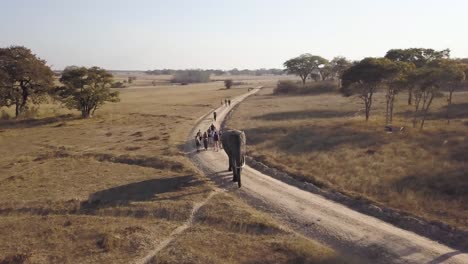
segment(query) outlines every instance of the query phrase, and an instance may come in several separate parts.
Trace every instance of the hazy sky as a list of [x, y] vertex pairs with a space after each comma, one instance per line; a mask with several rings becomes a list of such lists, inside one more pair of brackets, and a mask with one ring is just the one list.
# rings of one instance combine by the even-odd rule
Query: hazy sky
[[339, 54], [355, 60], [368, 56], [383, 56], [389, 48], [425, 47], [439, 49], [451, 48], [453, 57], [468, 57], [468, 1], [464, 0], [319, 0], [235, 0], [229, 1], [201, 0], [191, 1], [169, 0], [165, 1], [149, 0], [0, 0], [0, 46], [21, 45], [27, 46], [56, 69], [61, 69], [66, 65], [100, 66], [108, 69], [141, 70], [160, 68], [219, 68], [223, 69], [240, 68], [280, 68], [285, 60], [303, 53], [317, 54], [329, 59]]

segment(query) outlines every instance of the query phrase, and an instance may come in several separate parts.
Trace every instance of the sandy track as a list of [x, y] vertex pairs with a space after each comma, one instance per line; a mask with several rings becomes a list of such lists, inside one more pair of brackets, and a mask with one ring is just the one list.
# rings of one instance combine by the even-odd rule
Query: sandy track
[[[198, 166], [215, 182], [221, 187], [235, 193], [255, 207], [270, 212], [273, 216], [302, 234], [325, 243], [346, 255], [354, 256], [367, 263], [426, 263], [430, 264], [443, 263], [468, 263], [468, 253], [458, 251], [416, 234], [396, 227], [373, 217], [362, 214], [340, 204], [328, 200], [323, 197], [297, 188], [272, 178], [247, 166], [243, 171], [242, 178], [243, 186], [240, 190], [232, 181], [232, 174], [227, 171], [227, 156], [224, 152], [204, 151], [197, 154], [190, 140], [187, 144], [190, 148], [190, 158]], [[233, 107], [247, 97], [257, 92], [258, 88], [234, 99], [230, 107], [221, 107], [217, 109], [218, 119], [216, 123], [217, 127]], [[214, 122], [210, 114], [201, 119], [192, 132], [193, 136], [200, 129], [204, 131]]]

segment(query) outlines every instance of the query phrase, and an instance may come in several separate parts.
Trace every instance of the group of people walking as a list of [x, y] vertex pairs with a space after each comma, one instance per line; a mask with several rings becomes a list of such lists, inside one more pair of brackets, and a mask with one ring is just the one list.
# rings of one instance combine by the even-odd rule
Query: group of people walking
[[[221, 131], [217, 129], [213, 123], [210, 126], [207, 131], [203, 132], [200, 129], [197, 133], [195, 137], [195, 141], [197, 150], [197, 152], [200, 152], [200, 149], [208, 150], [209, 148], [213, 148], [214, 151], [218, 151], [223, 148], [220, 142], [221, 140]], [[231, 100], [226, 98], [227, 99], [221, 100], [221, 105], [226, 106], [230, 106], [231, 104]], [[217, 117], [217, 113], [215, 110], [213, 113], [213, 119], [216, 123]]]
[[202, 133], [201, 130], [198, 131], [195, 137], [197, 152], [199, 152], [202, 145], [202, 143], [205, 151], [209, 149], [211, 147], [215, 151], [219, 151], [222, 147], [220, 143], [221, 135], [221, 131], [217, 130], [214, 124], [210, 124], [212, 125], [208, 128], [208, 130]]
[[221, 105], [224, 106], [230, 106], [231, 104], [231, 100], [229, 99], [223, 99], [225, 100], [221, 100]]

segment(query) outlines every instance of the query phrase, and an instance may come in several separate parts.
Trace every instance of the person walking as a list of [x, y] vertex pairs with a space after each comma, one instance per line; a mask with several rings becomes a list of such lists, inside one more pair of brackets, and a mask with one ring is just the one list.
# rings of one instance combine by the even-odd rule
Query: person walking
[[218, 132], [219, 149], [223, 149], [222, 143], [221, 142], [222, 132], [220, 129]]
[[231, 104], [231, 100], [229, 98], [228, 103], [229, 107]]
[[201, 137], [197, 135], [196, 137], [195, 135], [195, 141], [197, 152], [200, 152], [201, 143], [200, 139]]
[[225, 101], [225, 105], [228, 106], [228, 104], [227, 99], [223, 100]]
[[203, 142], [205, 150], [206, 152], [208, 149], [208, 137], [207, 132], [204, 132], [203, 137]]
[[213, 145], [213, 132], [210, 127], [207, 132], [208, 140], [208, 145], [209, 147]]
[[213, 112], [214, 121], [216, 121], [217, 115], [216, 111]]
[[214, 149], [215, 151], [219, 151], [219, 135], [217, 131], [215, 131], [213, 136], [214, 144]]
[[213, 133], [216, 129], [216, 128], [213, 123], [212, 123], [210, 127], [210, 129]]

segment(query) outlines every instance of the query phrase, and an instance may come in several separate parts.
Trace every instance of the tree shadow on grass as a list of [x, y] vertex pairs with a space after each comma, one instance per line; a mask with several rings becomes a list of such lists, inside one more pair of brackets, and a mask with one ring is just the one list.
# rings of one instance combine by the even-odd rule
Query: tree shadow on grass
[[253, 117], [253, 119], [258, 120], [276, 121], [291, 120], [299, 120], [313, 118], [320, 118], [327, 119], [325, 118], [347, 117], [352, 116], [352, 113], [348, 112], [337, 111], [329, 110], [307, 110], [305, 111], [299, 111], [277, 112]]
[[[468, 118], [468, 103], [461, 103], [457, 104], [452, 104], [450, 107], [449, 115], [450, 119], [457, 119]], [[431, 109], [430, 108], [426, 118], [428, 120], [442, 120], [447, 119], [447, 106], [445, 105], [438, 111], [431, 111]], [[407, 111], [397, 114], [400, 116], [407, 118], [413, 118], [414, 116], [414, 112], [412, 109], [411, 111]], [[423, 112], [419, 112], [417, 116], [420, 118], [423, 116]]]
[[444, 159], [452, 161], [464, 162], [468, 162], [468, 142], [465, 138], [467, 133], [461, 129], [457, 130], [451, 130], [432, 132], [434, 131], [424, 131], [418, 134], [419, 137], [415, 138], [414, 142], [418, 144], [418, 147], [422, 148], [430, 152], [434, 153], [438, 153], [441, 151], [446, 150], [448, 154], [443, 156]]
[[176, 192], [188, 187], [198, 186], [204, 183], [191, 175], [186, 176], [182, 176], [169, 178], [155, 179], [131, 183], [116, 187], [111, 188], [94, 193], [89, 196], [88, 200], [81, 203], [81, 210], [96, 210], [102, 208], [125, 205], [129, 205], [133, 202], [154, 201], [159, 199], [158, 195], [165, 193]]
[[[450, 107], [449, 111], [449, 115], [450, 119], [455, 119], [468, 118], [468, 103], [459, 103], [457, 104], [452, 104]], [[442, 120], [447, 119], [447, 106], [443, 106], [440, 111], [433, 112], [429, 112], [428, 115], [427, 119], [430, 120]]]
[[268, 141], [269, 147], [277, 148], [290, 154], [298, 154], [319, 151], [328, 151], [345, 144], [360, 148], [375, 148], [388, 142], [378, 131], [370, 131], [356, 130], [350, 127], [342, 126], [308, 126], [303, 128], [283, 127], [263, 127], [245, 130], [248, 145], [256, 145], [264, 143]]
[[[61, 122], [70, 121], [74, 120], [79, 119], [79, 117], [69, 114], [65, 115], [63, 115], [55, 117], [51, 117], [39, 119], [35, 119], [15, 120], [8, 120], [0, 121], [0, 129], [26, 128], [30, 128], [43, 126]], [[60, 123], [59, 126], [61, 126]]]
[[393, 183], [393, 187], [397, 192], [402, 193], [406, 190], [410, 190], [418, 192], [422, 192], [441, 197], [445, 197], [451, 200], [465, 200], [468, 204], [468, 179], [465, 172], [462, 170], [450, 170], [442, 173], [411, 175], [398, 179]]

